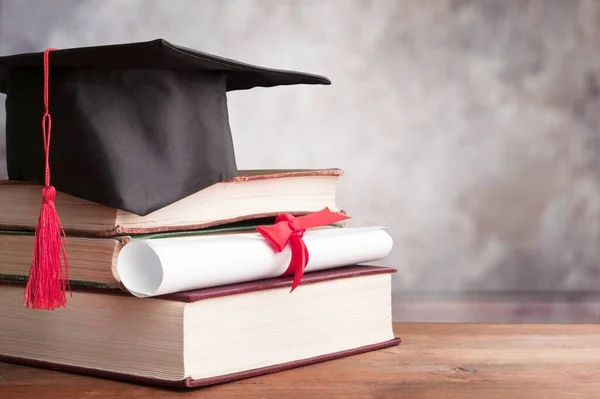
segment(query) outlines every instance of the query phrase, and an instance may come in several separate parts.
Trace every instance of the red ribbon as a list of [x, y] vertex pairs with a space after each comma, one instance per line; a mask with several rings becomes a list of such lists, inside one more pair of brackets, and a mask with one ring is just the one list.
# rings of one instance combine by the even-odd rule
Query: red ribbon
[[341, 214], [333, 213], [327, 208], [322, 210], [305, 216], [295, 217], [288, 213], [279, 214], [276, 218], [274, 225], [262, 226], [255, 228], [274, 248], [278, 252], [282, 252], [289, 243], [291, 250], [291, 257], [289, 265], [284, 275], [294, 275], [291, 293], [298, 286], [303, 276], [305, 268], [309, 260], [309, 254], [305, 243], [302, 237], [306, 229], [323, 226], [339, 222], [343, 220], [349, 219], [349, 217]]

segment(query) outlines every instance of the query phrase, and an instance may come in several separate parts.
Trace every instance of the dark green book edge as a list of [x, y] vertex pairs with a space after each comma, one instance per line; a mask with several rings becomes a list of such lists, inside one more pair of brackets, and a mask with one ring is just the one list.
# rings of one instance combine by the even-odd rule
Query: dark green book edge
[[[121, 286], [117, 283], [113, 284], [106, 284], [93, 282], [89, 281], [79, 280], [69, 280], [69, 284], [72, 286], [78, 286], [101, 289], [121, 290]], [[22, 283], [24, 286], [28, 279], [28, 276], [2, 274], [0, 274], [0, 281], [17, 282]]]
[[[255, 230], [257, 226], [273, 224], [274, 222], [274, 218], [265, 218], [261, 219], [258, 219], [233, 223], [229, 224], [201, 229], [195, 230], [174, 231], [154, 233], [149, 233], [111, 237], [108, 239], [118, 239], [123, 237], [127, 237], [133, 240], [146, 239], [153, 239], [173, 237], [222, 233], [234, 232], [251, 231]], [[31, 230], [4, 230], [0, 229], [0, 234], [13, 235], [20, 235], [33, 236], [35, 232]], [[90, 237], [85, 235], [67, 234], [67, 237], [91, 238], [95, 239], [99, 237]]]

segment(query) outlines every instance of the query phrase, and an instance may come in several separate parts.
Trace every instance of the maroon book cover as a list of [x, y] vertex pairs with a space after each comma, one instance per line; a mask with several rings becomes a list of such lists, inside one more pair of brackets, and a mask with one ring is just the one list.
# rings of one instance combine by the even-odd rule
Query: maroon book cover
[[147, 385], [177, 388], [195, 388], [231, 382], [309, 365], [328, 361], [394, 346], [401, 344], [401, 338], [396, 338], [391, 340], [358, 348], [280, 364], [231, 374], [208, 378], [200, 379], [187, 378], [179, 381], [156, 379], [106, 371], [26, 359], [10, 357], [0, 355], [0, 361], [24, 365], [89, 376], [110, 379]]
[[[1, 361], [97, 377], [165, 387], [193, 388], [225, 383], [332, 360], [398, 345], [402, 342], [398, 337], [387, 341], [347, 350], [246, 371], [203, 379], [196, 379], [188, 378], [178, 381], [156, 379], [81, 367], [46, 362], [0, 355]], [[205, 299], [270, 289], [282, 288], [291, 286], [292, 279], [291, 275], [277, 278], [249, 282], [166, 295], [154, 298], [191, 303]], [[397, 272], [393, 268], [359, 265], [314, 272], [305, 274], [301, 284], [312, 284], [335, 279], [358, 277], [370, 275], [392, 273]], [[118, 290], [105, 290], [87, 287], [79, 287], [74, 290], [100, 292], [110, 295], [129, 295], [128, 293]], [[17, 282], [3, 281], [7, 284], [18, 284]]]

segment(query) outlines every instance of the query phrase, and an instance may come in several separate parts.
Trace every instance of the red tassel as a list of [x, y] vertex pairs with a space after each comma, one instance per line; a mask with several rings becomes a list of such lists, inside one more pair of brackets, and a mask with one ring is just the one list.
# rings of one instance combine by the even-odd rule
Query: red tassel
[[[35, 242], [33, 259], [24, 295], [24, 302], [26, 306], [35, 309], [41, 309], [52, 310], [66, 305], [66, 288], [70, 289], [68, 277], [68, 261], [63, 240], [66, 236], [55, 207], [56, 190], [50, 183], [49, 153], [52, 122], [49, 110], [49, 53], [54, 49], [47, 49], [44, 54], [44, 100], [45, 112], [42, 119], [42, 130], [45, 155], [45, 186], [42, 192], [42, 203], [39, 217], [35, 232]], [[64, 271], [62, 266], [61, 257], [65, 264]]]
[[[24, 296], [26, 306], [35, 309], [41, 309], [52, 310], [66, 305], [66, 289], [69, 285], [68, 276], [68, 260], [62, 239], [65, 235], [55, 207], [56, 190], [51, 185], [43, 189], [42, 193], [43, 199], [35, 235], [34, 256]], [[65, 267], [63, 272], [61, 257], [64, 259]]]

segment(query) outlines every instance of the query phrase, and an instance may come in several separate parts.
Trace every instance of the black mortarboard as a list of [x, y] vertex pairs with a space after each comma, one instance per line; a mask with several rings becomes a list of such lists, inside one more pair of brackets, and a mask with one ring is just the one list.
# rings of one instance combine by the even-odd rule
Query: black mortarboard
[[[49, 156], [52, 185], [59, 191], [108, 206], [125, 210], [143, 216], [218, 182], [234, 177], [237, 171], [229, 123], [226, 92], [261, 87], [302, 84], [331, 84], [327, 78], [311, 74], [258, 67], [177, 46], [162, 39], [147, 42], [56, 50], [49, 55], [49, 108], [52, 119], [52, 132]], [[0, 92], [6, 92], [6, 134], [7, 168], [9, 179], [27, 181], [44, 184], [45, 153], [41, 128], [44, 111], [44, 93], [43, 52], [0, 57]]]

